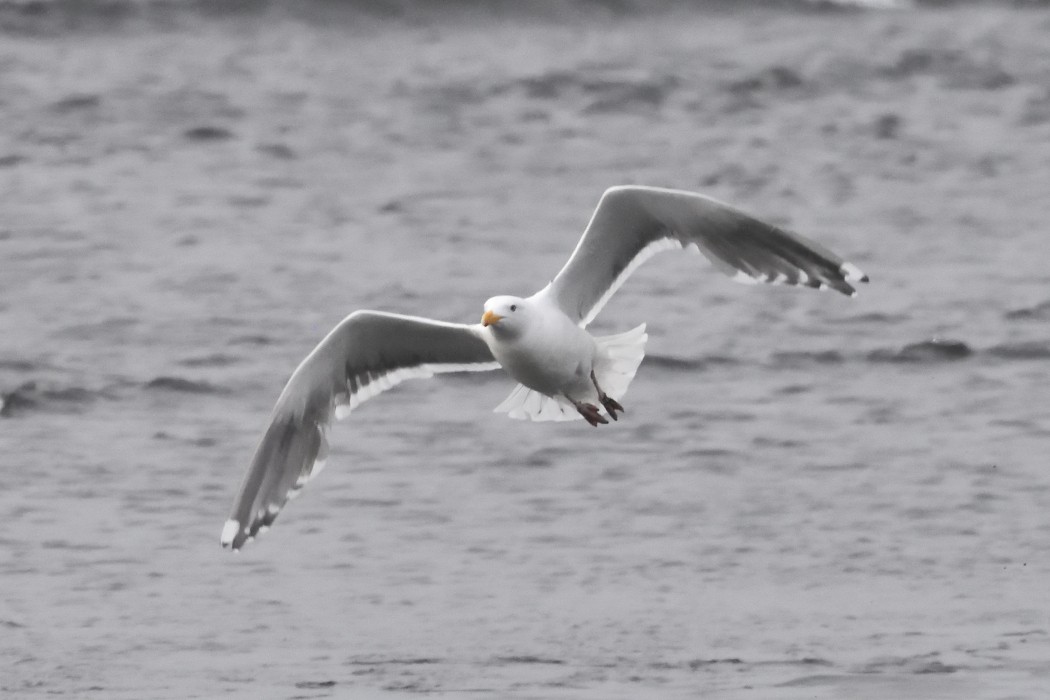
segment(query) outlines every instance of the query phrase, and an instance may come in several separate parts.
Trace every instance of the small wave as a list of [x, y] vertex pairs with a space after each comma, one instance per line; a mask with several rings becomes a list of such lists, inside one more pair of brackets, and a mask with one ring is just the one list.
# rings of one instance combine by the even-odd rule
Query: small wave
[[75, 386], [60, 388], [40, 388], [36, 381], [26, 382], [9, 392], [0, 392], [0, 417], [9, 417], [30, 410], [41, 409], [72, 410], [91, 403], [98, 398], [105, 395], [101, 392]]
[[79, 552], [105, 551], [109, 545], [84, 542], [74, 542], [62, 539], [53, 539], [51, 540], [46, 540], [40, 545], [44, 549], [49, 549]]
[[688, 669], [697, 670], [711, 666], [722, 665], [741, 665], [745, 664], [743, 659], [736, 657], [730, 657], [726, 658], [704, 659], [697, 659], [687, 662]]
[[793, 69], [779, 65], [774, 65], [757, 72], [727, 83], [725, 87], [728, 91], [735, 94], [786, 90], [803, 86], [805, 82], [802, 76]]
[[29, 158], [19, 153], [8, 153], [10, 154], [0, 155], [0, 168], [11, 168], [29, 160]]
[[543, 74], [525, 77], [515, 81], [515, 85], [523, 89], [528, 97], [538, 99], [557, 99], [567, 90], [577, 85], [579, 78], [576, 74], [566, 71], [549, 71]]
[[203, 125], [187, 129], [182, 135], [189, 140], [204, 142], [215, 142], [228, 140], [234, 138], [234, 134], [231, 130], [224, 127], [211, 125]]
[[740, 363], [736, 358], [716, 355], [698, 358], [683, 358], [665, 355], [653, 354], [647, 354], [643, 361], [646, 366], [667, 370], [703, 370], [715, 366], [734, 365]]
[[1009, 320], [1050, 320], [1050, 300], [1047, 300], [1030, 307], [1026, 307], [1009, 311], [1004, 314], [1004, 317]]
[[230, 392], [226, 389], [206, 382], [190, 380], [178, 377], [170, 376], [161, 376], [153, 379], [145, 384], [145, 388], [150, 389], [200, 394], [225, 394]]
[[820, 657], [805, 657], [798, 659], [774, 660], [752, 662], [756, 666], [761, 666], [765, 665], [774, 666], [804, 666], [808, 667], [817, 666], [829, 667], [835, 665], [830, 661]]
[[[140, 318], [128, 317], [111, 317], [102, 320], [75, 324], [61, 328], [57, 333], [57, 337], [79, 340], [104, 340], [108, 342], [121, 342], [128, 338], [142, 322]], [[70, 255], [79, 255], [74, 252]]]
[[560, 659], [541, 657], [530, 655], [518, 655], [516, 656], [506, 656], [496, 657], [495, 661], [499, 663], [514, 664], [531, 664], [554, 665], [564, 665], [565, 661]]
[[219, 353], [215, 353], [203, 356], [187, 358], [178, 362], [179, 364], [186, 367], [225, 367], [240, 362], [241, 358], [236, 356]]
[[751, 444], [756, 447], [783, 448], [794, 448], [803, 446], [807, 443], [795, 440], [779, 438], [774, 438], [763, 436], [758, 436], [752, 439]]
[[273, 344], [277, 341], [272, 337], [260, 334], [251, 334], [249, 335], [243, 335], [232, 338], [227, 343], [231, 345], [247, 345], [264, 346]]
[[959, 670], [958, 666], [948, 664], [935, 660], [925, 665], [921, 666], [913, 672], [917, 674], [942, 674], [953, 673]]
[[643, 361], [646, 366], [670, 370], [690, 370], [702, 368], [704, 362], [700, 359], [692, 359], [669, 356], [651, 354], [647, 354]]
[[267, 143], [258, 145], [255, 149], [259, 152], [267, 155], [278, 160], [296, 160], [298, 156], [294, 149], [283, 143], [275, 142], [277, 143]]
[[879, 362], [934, 362], [960, 360], [972, 356], [975, 352], [967, 343], [958, 340], [933, 338], [928, 340], [908, 344], [898, 349], [882, 349], [871, 352], [868, 356], [869, 360]]
[[59, 100], [51, 105], [51, 110], [59, 114], [67, 114], [78, 111], [97, 108], [101, 103], [101, 96], [94, 94], [72, 94]]
[[28, 372], [41, 369], [42, 365], [32, 361], [28, 360], [0, 359], [0, 370], [7, 370], [19, 372]]
[[382, 508], [397, 507], [402, 505], [403, 501], [396, 499], [379, 499], [357, 498], [335, 498], [332, 503], [338, 508], [344, 508], [348, 509], [355, 508], [367, 508], [371, 507]]
[[31, 382], [23, 385], [11, 391], [0, 393], [0, 416], [4, 417], [8, 417], [29, 409], [36, 408], [37, 402], [33, 397], [36, 387], [35, 383]]
[[833, 323], [847, 325], [851, 325], [891, 323], [899, 323], [907, 320], [910, 318], [907, 314], [899, 313], [895, 314], [891, 313], [872, 312], [853, 315], [833, 320]]
[[773, 354], [772, 363], [776, 366], [795, 367], [812, 364], [824, 365], [829, 364], [840, 364], [846, 359], [841, 353], [835, 350], [824, 350], [822, 351], [800, 351], [778, 352]]
[[399, 658], [359, 657], [351, 659], [346, 662], [347, 665], [377, 666], [388, 665], [417, 665], [438, 664], [444, 660], [433, 657], [413, 657]]
[[738, 453], [733, 450], [724, 448], [711, 447], [713, 448], [696, 448], [686, 450], [680, 453], [680, 456], [688, 458], [704, 459], [708, 458], [725, 457], [735, 456]]
[[961, 667], [943, 663], [938, 657], [939, 652], [933, 652], [907, 657], [876, 657], [862, 667], [862, 673], [881, 673], [890, 670], [921, 675], [928, 674], [943, 674], [957, 672]]
[[41, 392], [41, 396], [46, 400], [73, 403], [79, 403], [84, 404], [89, 403], [103, 396], [102, 392], [90, 390], [82, 387], [73, 386], [61, 389], [49, 389]]
[[601, 114], [621, 112], [636, 109], [648, 110], [660, 107], [677, 85], [677, 81], [672, 75], [658, 80], [622, 81], [624, 80], [606, 81], [600, 83], [601, 95], [589, 103], [583, 110], [585, 114]]
[[1023, 342], [1002, 344], [991, 347], [986, 351], [990, 355], [999, 358], [1013, 360], [1027, 360], [1050, 359], [1050, 342]]
[[641, 109], [649, 110], [660, 107], [679, 85], [679, 79], [674, 75], [624, 74], [611, 73], [598, 75], [587, 72], [574, 72], [558, 70], [516, 79], [510, 82], [494, 86], [489, 92], [497, 95], [511, 89], [522, 90], [528, 98], [544, 100], [562, 99], [568, 96], [577, 96], [585, 102], [584, 113], [591, 114], [611, 113]]
[[235, 195], [227, 198], [227, 203], [232, 207], [236, 208], [251, 209], [263, 207], [269, 205], [271, 201], [269, 197], [265, 196], [243, 195]]
[[880, 72], [886, 79], [908, 79], [918, 76], [929, 75], [939, 77], [949, 89], [997, 90], [1015, 84], [1017, 79], [995, 61], [978, 59], [973, 53], [957, 49], [948, 49], [919, 47], [904, 49], [894, 63], [883, 67]]

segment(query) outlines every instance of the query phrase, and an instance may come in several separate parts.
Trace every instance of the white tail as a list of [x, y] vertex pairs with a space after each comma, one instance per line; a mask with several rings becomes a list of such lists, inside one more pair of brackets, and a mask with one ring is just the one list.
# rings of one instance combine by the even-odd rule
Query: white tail
[[599, 350], [598, 358], [595, 368], [595, 375], [602, 389], [613, 399], [620, 400], [626, 393], [645, 355], [645, 347], [648, 337], [644, 323], [631, 330], [617, 335], [596, 338]]
[[[631, 330], [617, 335], [594, 338], [599, 349], [594, 371], [598, 382], [607, 395], [618, 401], [624, 396], [644, 356], [645, 344], [648, 338], [645, 323]], [[507, 413], [509, 417], [522, 420], [543, 421], [564, 421], [582, 418], [570, 401], [561, 396], [553, 397], [537, 392], [519, 384], [511, 393], [494, 411]]]

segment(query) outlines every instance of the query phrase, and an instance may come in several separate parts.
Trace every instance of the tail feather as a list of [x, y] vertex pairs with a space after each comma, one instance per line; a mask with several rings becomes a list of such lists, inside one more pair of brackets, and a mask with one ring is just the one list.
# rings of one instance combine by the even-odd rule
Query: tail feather
[[618, 400], [624, 396], [640, 365], [645, 354], [645, 345], [648, 339], [645, 323], [621, 334], [596, 338], [599, 349], [599, 356], [595, 368], [595, 375], [603, 390], [612, 398]]
[[494, 411], [507, 413], [509, 417], [520, 420], [545, 421], [565, 421], [581, 418], [573, 405], [563, 397], [550, 397], [519, 384], [511, 393]]

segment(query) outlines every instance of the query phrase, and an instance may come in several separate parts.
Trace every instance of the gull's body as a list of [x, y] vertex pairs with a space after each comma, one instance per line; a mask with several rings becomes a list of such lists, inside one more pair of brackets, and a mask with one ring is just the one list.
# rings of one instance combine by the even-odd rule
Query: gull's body
[[366, 400], [408, 378], [425, 377], [440, 372], [505, 370], [520, 384], [496, 410], [517, 418], [539, 421], [583, 418], [596, 427], [624, 410], [619, 403], [644, 356], [645, 326], [607, 338], [592, 336], [585, 328], [637, 266], [660, 250], [695, 248], [738, 281], [830, 288], [852, 296], [855, 292], [851, 282], [868, 280], [859, 269], [814, 242], [758, 220], [716, 200], [688, 192], [645, 187], [624, 186], [607, 189], [569, 261], [548, 285], [530, 297], [496, 296], [485, 302], [481, 324], [459, 324], [373, 311], [356, 311], [339, 324], [296, 369], [277, 401], [271, 420], [254, 456], [222, 534], [222, 544], [237, 549], [273, 522], [284, 503], [323, 467], [327, 454], [325, 432], [333, 414], [340, 419]]

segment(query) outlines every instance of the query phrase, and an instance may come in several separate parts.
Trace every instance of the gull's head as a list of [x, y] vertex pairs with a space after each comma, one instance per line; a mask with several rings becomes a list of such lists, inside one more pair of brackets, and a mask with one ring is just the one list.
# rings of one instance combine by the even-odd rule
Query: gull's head
[[509, 296], [497, 296], [486, 301], [484, 305], [484, 312], [481, 318], [482, 325], [500, 333], [512, 333], [521, 329], [527, 317], [527, 302], [519, 297]]

